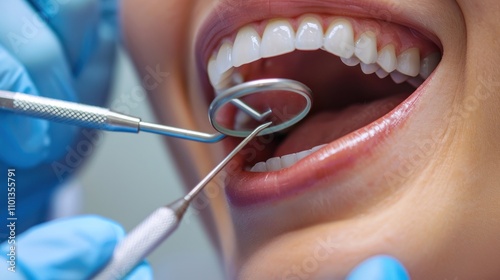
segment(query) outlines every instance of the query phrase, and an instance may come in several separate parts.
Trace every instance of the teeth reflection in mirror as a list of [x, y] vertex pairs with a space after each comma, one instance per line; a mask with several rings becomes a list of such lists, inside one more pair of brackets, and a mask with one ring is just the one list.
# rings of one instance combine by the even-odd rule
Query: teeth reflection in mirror
[[354, 34], [352, 26], [350, 22], [344, 19], [338, 19], [331, 23], [325, 35], [324, 47], [327, 51], [340, 57], [349, 58], [354, 54]]
[[354, 66], [358, 66], [356, 65], [360, 64], [360, 60], [357, 57], [353, 56], [349, 58], [345, 58], [341, 57], [341, 60], [345, 65], [353, 67]]
[[406, 50], [399, 55], [397, 59], [398, 62], [397, 69], [399, 72], [408, 76], [415, 77], [419, 74], [420, 70], [420, 58], [419, 49], [417, 48], [411, 48], [407, 50]]
[[261, 39], [258, 33], [253, 27], [249, 26], [245, 26], [239, 30], [236, 37], [233, 45], [232, 54], [232, 62], [234, 67], [238, 67], [244, 64], [246, 64], [260, 59], [260, 51]]
[[378, 57], [377, 50], [377, 40], [375, 34], [372, 32], [366, 32], [361, 34], [356, 42], [355, 49], [355, 54], [363, 63], [367, 64], [371, 64], [376, 62]]
[[423, 59], [421, 63], [420, 72], [420, 76], [424, 78], [426, 80], [435, 69], [439, 63], [441, 59], [441, 55], [438, 53], [432, 53]]
[[295, 34], [293, 28], [287, 20], [273, 20], [267, 24], [263, 35], [260, 49], [260, 53], [261, 57], [272, 57], [291, 52], [295, 50]]
[[374, 63], [370, 64], [366, 64], [362, 62], [360, 64], [362, 72], [365, 74], [372, 74], [374, 73], [380, 68], [378, 64]]
[[217, 63], [217, 69], [219, 73], [223, 73], [228, 70], [233, 66], [232, 61], [232, 46], [231, 44], [226, 42], [220, 47], [218, 52], [216, 61]]
[[395, 72], [391, 72], [390, 75], [392, 79], [395, 83], [400, 84], [406, 81], [409, 77], [403, 74], [398, 72], [399, 71], [393, 71]]
[[395, 47], [391, 44], [387, 45], [380, 51], [378, 55], [377, 62], [382, 69], [386, 72], [389, 73], [394, 71], [397, 67], [397, 59], [395, 51]]
[[297, 31], [295, 45], [296, 49], [301, 50], [315, 50], [320, 49], [323, 45], [323, 29], [321, 24], [318, 19], [313, 16], [306, 15], [302, 19]]

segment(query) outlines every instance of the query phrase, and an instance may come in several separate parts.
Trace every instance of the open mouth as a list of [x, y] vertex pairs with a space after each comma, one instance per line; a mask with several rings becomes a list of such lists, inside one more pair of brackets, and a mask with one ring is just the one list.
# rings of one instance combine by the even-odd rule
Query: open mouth
[[[441, 56], [440, 45], [413, 28], [379, 20], [362, 17], [327, 15], [320, 13], [308, 13], [285, 17], [269, 17], [261, 20], [246, 22], [236, 29], [220, 37], [202, 59], [211, 85], [216, 92], [240, 82], [266, 78], [285, 78], [301, 81], [313, 90], [313, 109], [306, 119], [285, 132], [255, 141], [238, 159], [238, 170], [232, 170], [226, 191], [233, 205], [246, 205], [293, 196], [324, 181], [345, 169], [351, 168], [377, 145], [401, 126], [410, 115], [420, 90], [440, 62]], [[237, 126], [245, 120], [235, 112], [226, 116]], [[269, 100], [260, 97], [255, 106], [264, 108]], [[288, 100], [282, 106], [297, 107], [293, 100]]]

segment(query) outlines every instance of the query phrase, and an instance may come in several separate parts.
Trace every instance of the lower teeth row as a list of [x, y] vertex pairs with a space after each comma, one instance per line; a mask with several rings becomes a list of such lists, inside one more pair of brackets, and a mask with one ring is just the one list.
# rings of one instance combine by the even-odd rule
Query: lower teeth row
[[291, 154], [280, 157], [271, 158], [264, 162], [260, 162], [254, 165], [250, 170], [252, 172], [266, 172], [277, 171], [291, 166], [300, 160], [309, 155], [326, 146], [326, 144], [317, 146], [309, 150]]

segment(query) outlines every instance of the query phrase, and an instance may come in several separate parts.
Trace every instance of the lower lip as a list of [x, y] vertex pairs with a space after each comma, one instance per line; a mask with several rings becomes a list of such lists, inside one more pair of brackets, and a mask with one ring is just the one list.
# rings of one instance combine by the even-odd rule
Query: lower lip
[[[234, 159], [231, 170], [226, 170], [227, 178], [225, 192], [232, 206], [242, 207], [267, 202], [272, 202], [299, 195], [305, 191], [316, 187], [321, 183], [336, 180], [343, 172], [354, 169], [360, 161], [366, 162], [370, 159], [370, 152], [382, 145], [384, 141], [391, 137], [395, 137], [398, 132], [405, 124], [414, 111], [418, 101], [424, 93], [431, 75], [420, 87], [398, 106], [381, 118], [341, 138], [334, 141], [288, 168], [274, 172], [265, 172], [261, 173], [245, 171], [246, 158], [241, 154]], [[261, 143], [248, 147], [255, 150], [247, 151], [247, 154], [258, 153], [266, 143]]]

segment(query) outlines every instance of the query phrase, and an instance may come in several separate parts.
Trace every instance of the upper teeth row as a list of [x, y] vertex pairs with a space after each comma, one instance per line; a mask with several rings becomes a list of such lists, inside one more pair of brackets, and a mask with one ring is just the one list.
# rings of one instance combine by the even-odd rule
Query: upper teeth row
[[360, 64], [363, 72], [367, 74], [376, 73], [380, 78], [384, 78], [390, 74], [393, 80], [399, 84], [413, 77], [421, 76], [420, 80], [427, 78], [440, 61], [440, 53], [434, 53], [420, 60], [420, 52], [418, 48], [407, 49], [396, 56], [396, 47], [392, 44], [387, 44], [378, 51], [376, 34], [369, 31], [363, 33], [355, 40], [353, 28], [349, 20], [341, 18], [332, 21], [325, 33], [319, 19], [313, 15], [306, 15], [301, 19], [296, 32], [287, 19], [277, 19], [269, 21], [261, 38], [255, 28], [250, 25], [245, 26], [239, 30], [233, 43], [228, 40], [224, 41], [217, 52], [210, 59], [208, 65], [208, 72], [211, 83], [218, 90], [228, 85], [233, 67], [237, 67], [263, 58], [276, 56], [298, 50], [312, 50], [323, 49], [335, 55], [339, 56], [346, 65], [353, 66]]

